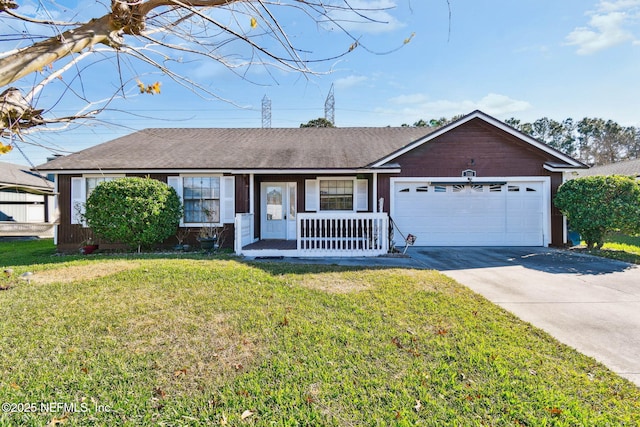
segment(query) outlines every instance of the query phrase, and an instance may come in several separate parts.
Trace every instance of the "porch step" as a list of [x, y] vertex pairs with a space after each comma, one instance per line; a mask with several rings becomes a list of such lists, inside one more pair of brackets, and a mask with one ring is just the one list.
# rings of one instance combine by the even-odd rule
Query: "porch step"
[[265, 240], [260, 240], [256, 242], [250, 244], [243, 247], [243, 253], [246, 251], [279, 250], [283, 251], [290, 250], [297, 250], [296, 240], [277, 240], [267, 239]]

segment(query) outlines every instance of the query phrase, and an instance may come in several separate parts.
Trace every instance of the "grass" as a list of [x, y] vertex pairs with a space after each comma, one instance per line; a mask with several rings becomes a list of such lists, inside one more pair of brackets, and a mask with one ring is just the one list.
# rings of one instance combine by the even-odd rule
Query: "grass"
[[617, 233], [608, 236], [606, 241], [601, 250], [592, 250], [587, 252], [594, 255], [627, 262], [635, 264], [640, 264], [640, 236], [633, 236]]
[[31, 402], [36, 412], [0, 412], [0, 426], [28, 425], [103, 426], [109, 425], [152, 426], [250, 425], [269, 426], [476, 425], [515, 426], [640, 425], [640, 390], [592, 359], [578, 353], [437, 272], [396, 269], [369, 269], [242, 262], [235, 259], [122, 257], [51, 257], [51, 242], [0, 243], [2, 262], [18, 271], [34, 271], [32, 283], [4, 278], [0, 281], [14, 286], [0, 293], [0, 403], [10, 403], [16, 411]]

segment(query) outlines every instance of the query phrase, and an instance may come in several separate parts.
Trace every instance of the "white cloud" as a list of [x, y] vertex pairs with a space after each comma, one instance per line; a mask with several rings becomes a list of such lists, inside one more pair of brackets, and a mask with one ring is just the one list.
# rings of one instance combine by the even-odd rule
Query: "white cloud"
[[595, 11], [589, 11], [586, 13], [590, 18], [588, 25], [575, 28], [566, 38], [566, 45], [577, 46], [577, 53], [581, 55], [588, 55], [623, 43], [629, 41], [635, 41], [635, 37], [632, 32], [627, 29], [627, 26], [640, 22], [640, 0], [629, 0], [607, 1], [601, 0], [598, 4]]
[[490, 93], [478, 100], [428, 100], [428, 95], [420, 94], [401, 95], [390, 99], [389, 102], [404, 108], [396, 109], [391, 109], [387, 108], [379, 109], [378, 112], [385, 113], [396, 116], [401, 116], [404, 123], [411, 122], [420, 119], [428, 120], [432, 118], [447, 117], [451, 117], [462, 114], [467, 114], [475, 110], [480, 110], [488, 114], [496, 116], [504, 116], [527, 110], [532, 108], [531, 104], [526, 101], [513, 99], [505, 95]]
[[400, 105], [409, 104], [417, 104], [426, 103], [428, 99], [427, 95], [421, 94], [410, 94], [408, 95], [402, 95], [389, 99], [389, 102]]
[[335, 89], [347, 89], [358, 85], [368, 80], [368, 78], [364, 76], [351, 75], [346, 77], [337, 79], [334, 83]]
[[497, 115], [501, 115], [524, 111], [531, 108], [531, 104], [526, 101], [512, 99], [504, 95], [490, 93], [478, 102], [478, 109], [479, 109], [489, 114]]
[[601, 0], [598, 6], [598, 10], [602, 12], [614, 12], [622, 10], [628, 10], [636, 7], [640, 7], [640, 0], [627, 0], [607, 1]]

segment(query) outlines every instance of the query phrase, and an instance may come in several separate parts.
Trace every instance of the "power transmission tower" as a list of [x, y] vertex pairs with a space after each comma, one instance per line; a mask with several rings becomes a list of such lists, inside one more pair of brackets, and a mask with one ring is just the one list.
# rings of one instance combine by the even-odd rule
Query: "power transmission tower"
[[325, 113], [325, 119], [335, 125], [335, 107], [334, 88], [333, 84], [332, 84], [328, 95], [326, 99], [324, 107]]
[[265, 95], [262, 100], [262, 128], [271, 128], [271, 100]]

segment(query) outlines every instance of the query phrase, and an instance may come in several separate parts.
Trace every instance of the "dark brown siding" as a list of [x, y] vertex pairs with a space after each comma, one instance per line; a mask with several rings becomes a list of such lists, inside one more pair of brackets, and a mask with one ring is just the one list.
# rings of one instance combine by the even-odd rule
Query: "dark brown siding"
[[[82, 176], [80, 175], [58, 175], [58, 182], [59, 194], [58, 198], [60, 215], [60, 223], [58, 227], [58, 250], [65, 252], [74, 252], [80, 249], [84, 240], [89, 237], [93, 238], [95, 242], [99, 244], [100, 248], [105, 250], [126, 248], [123, 245], [106, 242], [96, 238], [90, 230], [79, 225], [71, 225], [71, 178]], [[233, 248], [234, 230], [234, 224], [227, 224], [225, 228], [224, 247]], [[197, 237], [198, 235], [198, 228], [189, 227], [189, 232], [183, 243], [192, 245], [198, 247]], [[167, 183], [168, 174], [146, 174], [127, 174], [127, 176], [148, 177]], [[239, 206], [243, 206], [243, 201], [238, 199], [238, 193], [242, 190], [243, 186], [238, 184], [244, 181], [243, 175], [236, 178], [236, 212], [243, 210], [238, 210]], [[174, 246], [178, 242], [175, 236], [171, 236], [158, 246], [165, 248]], [[245, 201], [247, 208], [248, 212], [248, 201]], [[172, 177], [178, 174], [171, 174]], [[248, 176], [246, 179], [248, 184]]]
[[237, 175], [235, 181], [235, 209], [236, 213], [248, 213], [250, 209], [249, 200], [249, 175]]
[[414, 177], [422, 176], [439, 177], [460, 177], [463, 170], [472, 169], [477, 172], [478, 177], [489, 176], [548, 176], [549, 174], [543, 167], [544, 162], [556, 159], [536, 149], [514, 137], [479, 120], [473, 120], [397, 158], [394, 162], [399, 163], [402, 169], [401, 176]]
[[58, 175], [58, 189], [59, 193], [58, 200], [58, 204], [60, 216], [60, 223], [58, 227], [57, 241], [59, 250], [65, 252], [75, 251], [79, 250], [83, 241], [89, 237], [93, 237], [92, 233], [88, 229], [84, 228], [80, 225], [71, 225], [71, 219], [72, 215], [71, 208], [71, 178], [76, 177], [81, 175]]
[[[383, 212], [390, 213], [390, 175], [386, 174], [378, 174], [378, 184], [376, 200], [382, 198], [384, 199], [383, 208]], [[397, 176], [396, 174], [392, 176]]]
[[[475, 119], [452, 130], [393, 160], [400, 165], [402, 172], [396, 175], [380, 175], [378, 181], [378, 196], [385, 199], [384, 210], [389, 213], [390, 185], [388, 177], [460, 177], [465, 169], [475, 170], [478, 177], [551, 176], [551, 193], [553, 198], [562, 180], [562, 174], [549, 172], [543, 168], [546, 161], [558, 161], [556, 158], [481, 120]], [[563, 225], [562, 216], [555, 207], [551, 207], [552, 212], [551, 225], [551, 245], [560, 247], [563, 243]]]

